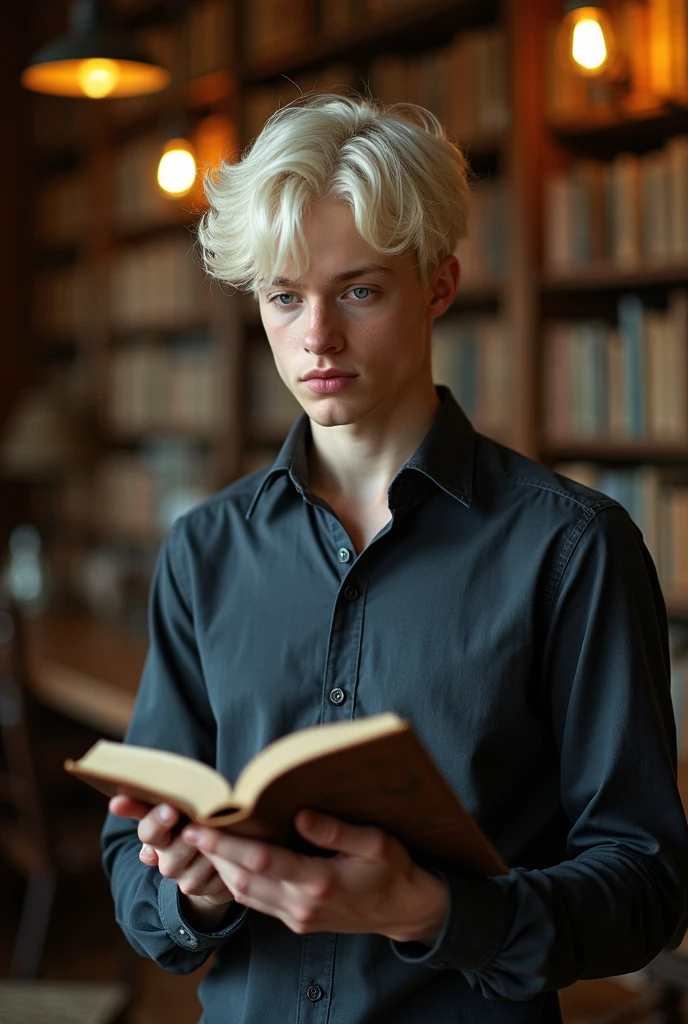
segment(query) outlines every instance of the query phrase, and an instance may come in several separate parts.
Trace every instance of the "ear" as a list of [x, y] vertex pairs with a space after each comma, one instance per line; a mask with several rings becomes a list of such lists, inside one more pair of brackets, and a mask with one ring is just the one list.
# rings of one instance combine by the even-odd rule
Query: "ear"
[[461, 269], [459, 261], [454, 254], [446, 256], [430, 276], [429, 285], [430, 299], [428, 311], [433, 319], [437, 318], [442, 315], [453, 302], [461, 276]]

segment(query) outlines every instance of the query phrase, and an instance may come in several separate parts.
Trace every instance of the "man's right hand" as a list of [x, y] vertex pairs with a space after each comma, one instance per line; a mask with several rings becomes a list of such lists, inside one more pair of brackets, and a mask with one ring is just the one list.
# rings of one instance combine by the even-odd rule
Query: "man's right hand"
[[233, 897], [209, 860], [174, 831], [180, 820], [180, 813], [168, 804], [161, 804], [153, 807], [125, 796], [114, 796], [109, 803], [109, 809], [115, 815], [139, 821], [138, 836], [142, 843], [139, 859], [148, 866], [157, 867], [162, 875], [175, 881], [181, 894], [182, 912], [190, 925], [201, 930], [213, 931], [220, 927]]

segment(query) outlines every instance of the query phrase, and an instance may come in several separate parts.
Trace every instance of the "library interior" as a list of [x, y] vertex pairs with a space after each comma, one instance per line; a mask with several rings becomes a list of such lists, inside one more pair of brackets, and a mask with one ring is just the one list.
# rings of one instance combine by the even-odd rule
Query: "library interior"
[[[468, 236], [457, 249], [463, 275], [454, 302], [432, 329], [433, 379], [447, 386], [478, 431], [553, 470], [617, 500], [637, 523], [656, 567], [667, 611], [679, 784], [688, 809], [688, 0], [609, 0], [600, 4], [545, 0], [27, 0], [6, 5], [0, 43], [4, 138], [0, 175], [8, 200], [0, 277], [5, 326], [0, 337], [0, 946], [0, 1020], [187, 1024], [200, 1018], [195, 987], [213, 958], [188, 977], [165, 972], [130, 949], [117, 924], [99, 847], [106, 800], [61, 770], [100, 737], [124, 738], [148, 649], [150, 588], [161, 544], [177, 518], [240, 478], [272, 464], [302, 407], [279, 377], [254, 297], [210, 280], [199, 257], [194, 229], [207, 207], [203, 179], [222, 163], [240, 161], [272, 113], [305, 92], [360, 93], [384, 104], [412, 102], [432, 111], [469, 162], [472, 194]], [[565, 1024], [677, 1023], [688, 1020], [688, 941], [629, 975], [577, 981], [559, 993]]]

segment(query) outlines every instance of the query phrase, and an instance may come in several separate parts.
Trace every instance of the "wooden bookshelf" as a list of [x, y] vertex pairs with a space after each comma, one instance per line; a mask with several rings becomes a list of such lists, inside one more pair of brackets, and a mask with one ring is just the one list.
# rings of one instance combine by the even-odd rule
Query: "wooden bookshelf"
[[588, 267], [574, 274], [565, 274], [543, 273], [541, 280], [541, 291], [546, 294], [573, 292], [617, 291], [679, 285], [688, 287], [688, 262], [679, 262], [645, 266], [637, 269], [622, 269], [606, 263]]
[[[249, 356], [263, 334], [255, 301], [206, 284], [206, 299], [182, 312], [159, 313], [131, 321], [113, 315], [107, 301], [121, 258], [176, 239], [190, 251], [199, 201], [198, 194], [122, 218], [117, 214], [115, 180], [122, 155], [154, 139], [171, 114], [180, 116], [190, 132], [207, 115], [221, 113], [237, 126], [239, 149], [250, 143], [254, 130], [246, 118], [252, 103], [270, 94], [265, 102], [284, 102], [304, 90], [347, 78], [361, 89], [379, 55], [410, 62], [448, 46], [455, 36], [498, 26], [506, 38], [509, 121], [500, 131], [470, 131], [457, 139], [478, 175], [478, 183], [504, 181], [509, 196], [503, 219], [504, 271], [497, 276], [471, 274], [470, 256], [454, 305], [443, 319], [460, 323], [499, 319], [509, 339], [511, 419], [499, 440], [550, 464], [561, 462], [667, 466], [675, 474], [688, 464], [688, 438], [669, 443], [647, 439], [552, 437], [543, 415], [546, 323], [558, 317], [613, 316], [618, 297], [626, 292], [657, 295], [688, 287], [688, 258], [639, 263], [621, 268], [609, 261], [553, 273], [543, 251], [544, 200], [548, 177], [582, 158], [610, 161], [626, 147], [641, 154], [688, 130], [688, 101], [684, 95], [639, 101], [638, 96], [618, 94], [612, 107], [552, 118], [547, 77], [551, 32], [562, 12], [561, 0], [433, 0], [405, 4], [379, 18], [369, 14], [367, 0], [359, 0], [357, 16], [328, 35], [324, 0], [298, 0], [293, 18], [313, 29], [285, 51], [257, 57], [250, 38], [249, 0], [227, 0], [234, 24], [223, 62], [192, 76], [189, 54], [175, 59], [175, 80], [167, 92], [143, 101], [75, 105], [68, 101], [49, 101], [42, 114], [43, 135], [32, 148], [33, 186], [37, 189], [69, 173], [82, 174], [87, 182], [87, 228], [78, 240], [41, 241], [35, 266], [72, 266], [87, 272], [87, 302], [74, 331], [41, 329], [33, 339], [48, 360], [80, 363], [89, 381], [90, 405], [107, 454], [133, 454], [149, 441], [201, 443], [209, 448], [214, 468], [211, 489], [222, 487], [272, 450], [275, 454], [286, 432], [251, 406]], [[222, 365], [227, 387], [226, 420], [214, 427], [177, 424], [171, 416], [150, 427], [108, 422], [108, 375], [113, 355], [145, 343], [172, 348], [194, 333], [208, 335]], [[166, 0], [112, 0], [122, 27], [133, 32], [173, 32], [177, 56], [188, 45], [190, 18], [199, 16], [203, 0], [177, 6]], [[64, 111], [65, 131], [55, 131], [50, 111]]]
[[575, 460], [609, 462], [623, 462], [640, 463], [645, 462], [668, 463], [681, 463], [688, 462], [688, 439], [671, 442], [640, 438], [634, 439], [577, 438], [561, 439], [553, 439], [543, 438], [542, 455], [549, 461], [571, 461]]

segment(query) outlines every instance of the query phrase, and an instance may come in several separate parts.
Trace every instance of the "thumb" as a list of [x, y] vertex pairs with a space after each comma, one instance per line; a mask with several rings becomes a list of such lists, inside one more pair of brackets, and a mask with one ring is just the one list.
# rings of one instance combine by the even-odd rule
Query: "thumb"
[[299, 810], [294, 819], [294, 824], [298, 832], [311, 843], [322, 848], [368, 859], [379, 859], [384, 843], [380, 842], [384, 835], [380, 829], [366, 826], [352, 825], [329, 815], [309, 810]]

